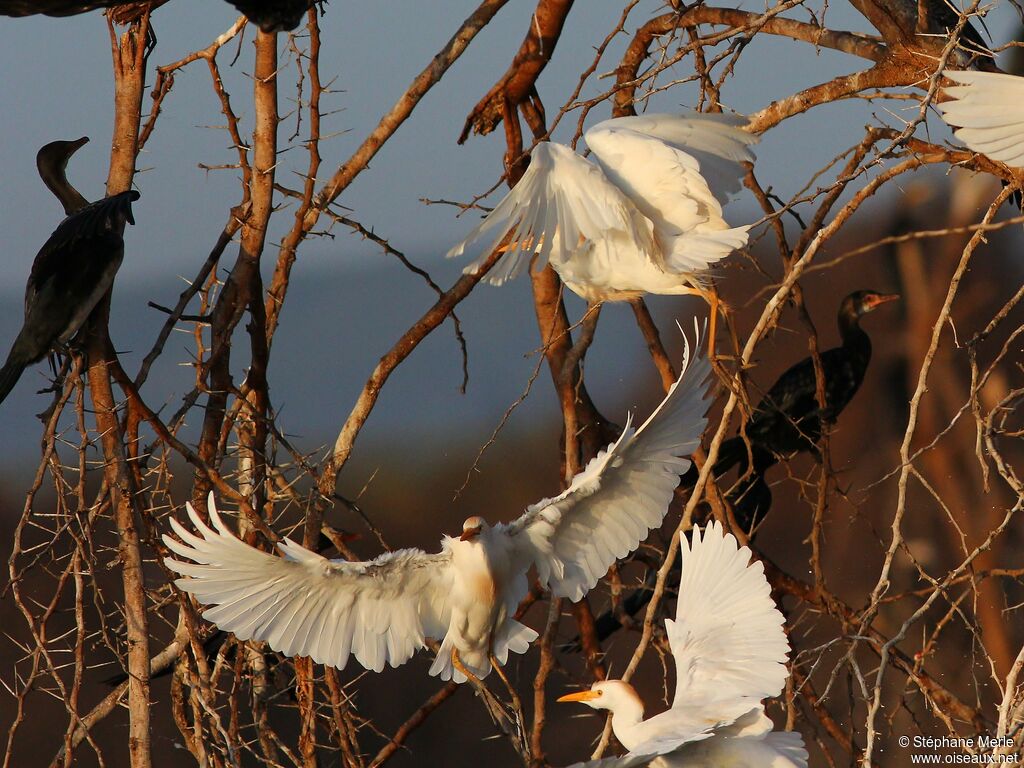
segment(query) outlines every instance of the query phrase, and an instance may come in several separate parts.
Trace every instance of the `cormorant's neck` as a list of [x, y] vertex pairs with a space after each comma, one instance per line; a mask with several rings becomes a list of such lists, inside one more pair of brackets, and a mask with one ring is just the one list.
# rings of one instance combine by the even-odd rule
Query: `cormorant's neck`
[[70, 215], [86, 207], [89, 203], [68, 181], [63, 172], [57, 172], [52, 169], [48, 169], [45, 173], [41, 172], [42, 179], [51, 192], [58, 198], [64, 208], [66, 215]]
[[848, 350], [850, 354], [863, 358], [865, 362], [871, 358], [871, 342], [866, 332], [861, 328], [860, 319], [857, 313], [851, 310], [839, 312], [838, 320], [839, 330], [844, 349]]

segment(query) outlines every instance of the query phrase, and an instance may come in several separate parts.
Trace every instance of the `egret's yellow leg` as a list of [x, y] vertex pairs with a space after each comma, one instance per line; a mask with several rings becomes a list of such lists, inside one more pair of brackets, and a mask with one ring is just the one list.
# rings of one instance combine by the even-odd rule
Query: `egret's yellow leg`
[[452, 663], [455, 668], [464, 675], [478, 687], [482, 687], [484, 685], [481, 679], [473, 673], [464, 665], [459, 656], [457, 647], [452, 649]]
[[716, 290], [712, 288], [707, 289], [699, 288], [687, 288], [683, 290], [683, 294], [699, 296], [707, 302], [710, 310], [709, 315], [708, 358], [712, 361], [715, 357], [715, 343], [717, 327], [717, 317], [720, 312], [724, 315], [728, 310], [728, 306], [720, 299]]
[[521, 710], [521, 704], [518, 694], [507, 676], [498, 660], [492, 650], [489, 654], [489, 659], [495, 672], [506, 686], [517, 712]]
[[495, 655], [492, 648], [488, 655], [492, 667], [507, 688], [512, 704], [512, 715], [509, 719], [515, 726], [520, 744], [520, 751], [525, 755], [529, 755], [529, 748], [525, 740], [526, 728], [522, 718], [523, 711], [520, 698]]

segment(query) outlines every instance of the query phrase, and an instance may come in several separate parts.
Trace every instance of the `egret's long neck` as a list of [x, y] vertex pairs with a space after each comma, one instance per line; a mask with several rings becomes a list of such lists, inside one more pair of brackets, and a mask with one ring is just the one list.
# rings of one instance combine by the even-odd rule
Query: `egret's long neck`
[[632, 697], [624, 697], [616, 701], [614, 708], [610, 709], [612, 716], [612, 729], [619, 742], [628, 750], [632, 751], [640, 742], [635, 728], [643, 721], [644, 707], [642, 702], [634, 692]]

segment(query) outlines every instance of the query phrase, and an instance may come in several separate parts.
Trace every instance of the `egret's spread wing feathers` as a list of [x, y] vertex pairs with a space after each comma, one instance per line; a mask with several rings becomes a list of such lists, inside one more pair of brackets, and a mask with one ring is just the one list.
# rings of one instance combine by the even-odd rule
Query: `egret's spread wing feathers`
[[[697, 447], [706, 423], [705, 381], [711, 368], [702, 356], [691, 361], [691, 347], [687, 341], [681, 374], [657, 409], [635, 433], [628, 422], [620, 438], [598, 454], [559, 496], [541, 501], [529, 507], [525, 514], [504, 528], [520, 556], [535, 563], [541, 583], [549, 585], [554, 595], [578, 601], [607, 571], [612, 564], [635, 549], [651, 529], [661, 524], [681, 475], [691, 466], [687, 458]], [[700, 334], [692, 349], [701, 349]]]
[[200, 535], [193, 534], [172, 518], [171, 525], [180, 542], [165, 534], [163, 540], [175, 554], [195, 562], [166, 558], [166, 565], [183, 576], [174, 583], [209, 607], [202, 616], [241, 639], [260, 640], [288, 656], [310, 656], [316, 662], [343, 669], [351, 653], [363, 667], [379, 672], [386, 664], [401, 665], [430, 638], [442, 639], [450, 619], [447, 599], [453, 577], [450, 553], [428, 554], [412, 549], [394, 551], [367, 562], [331, 561], [288, 540], [278, 546], [284, 558], [255, 549], [234, 536], [217, 513], [211, 493], [209, 509], [213, 529], [204, 523], [189, 504], [188, 515]]
[[649, 225], [627, 197], [606, 179], [601, 169], [563, 145], [543, 141], [533, 149], [529, 167], [517, 184], [467, 237], [447, 253], [449, 257], [457, 256], [487, 237], [493, 238], [480, 259], [467, 266], [464, 272], [474, 273], [496, 247], [511, 234], [507, 249], [488, 274], [487, 281], [498, 286], [521, 273], [537, 252], [542, 263], [550, 258], [556, 265], [568, 259], [582, 240], [597, 240], [611, 232], [623, 232], [643, 249], [650, 251], [653, 247]]
[[661, 768], [661, 764], [654, 762], [659, 759], [657, 755], [640, 755], [631, 753], [625, 756], [609, 757], [572, 764], [569, 768]]
[[1024, 167], [1024, 78], [1000, 73], [973, 71], [946, 71], [943, 75], [959, 85], [945, 88], [944, 93], [952, 99], [936, 104], [946, 122], [958, 128], [953, 133], [970, 149], [1012, 166]]
[[753, 163], [756, 158], [750, 147], [759, 142], [759, 138], [742, 127], [748, 123], [748, 118], [741, 115], [685, 111], [681, 114], [653, 114], [616, 118], [596, 124], [591, 130], [616, 125], [657, 139], [689, 154], [698, 161], [702, 174], [715, 194], [721, 196], [734, 194], [740, 191], [745, 170], [740, 164], [744, 162]]
[[736, 737], [720, 736], [720, 731], [716, 731], [713, 737], [684, 744], [671, 755], [666, 755], [663, 763], [652, 763], [651, 768], [667, 768], [687, 766], [699, 766], [721, 768], [736, 766], [763, 768], [808, 768], [808, 755], [801, 734], [797, 732], [782, 732], [770, 731], [761, 735]]
[[783, 627], [783, 618], [774, 602], [760, 561], [750, 562], [751, 550], [739, 546], [731, 534], [725, 535], [721, 523], [713, 522], [706, 527], [702, 537], [699, 528], [694, 528], [691, 543], [681, 540], [682, 571], [679, 588], [676, 621], [666, 620], [666, 630], [677, 668], [677, 680], [673, 707], [701, 705], [705, 710], [713, 712], [717, 702], [748, 701], [747, 710], [759, 704], [760, 700], [777, 695], [785, 685], [788, 643]]
[[[621, 119], [603, 122], [586, 132], [587, 142], [608, 178], [630, 198], [643, 215], [652, 222], [660, 256], [657, 262], [667, 271], [679, 273], [700, 273], [747, 242], [747, 227], [731, 228], [724, 219], [720, 199], [725, 199], [724, 191], [714, 192], [705, 178], [702, 165], [689, 149], [667, 143], [660, 138], [623, 126]], [[744, 171], [737, 162], [719, 157], [719, 165], [735, 168], [737, 179]]]
[[809, 754], [804, 743], [802, 736], [799, 732], [791, 731], [778, 732], [774, 731], [764, 737], [765, 745], [775, 753], [772, 762], [768, 764], [767, 768], [808, 768]]
[[[779, 694], [787, 677], [785, 662], [789, 648], [783, 627], [783, 616], [772, 600], [761, 561], [750, 562], [751, 553], [730, 534], [726, 535], [720, 523], [714, 521], [702, 531], [694, 527], [690, 544], [681, 537], [682, 565], [675, 622], [666, 618], [666, 631], [676, 666], [676, 689], [671, 709], [639, 724], [639, 742], [633, 751], [643, 754], [664, 754], [705, 739], [711, 739], [703, 746], [693, 746], [694, 751], [720, 749], [711, 742], [747, 739], [762, 740], [771, 730], [771, 723], [763, 713], [761, 700]], [[779, 758], [778, 766], [800, 766], [799, 762], [788, 763]], [[755, 751], [769, 748], [748, 746]]]

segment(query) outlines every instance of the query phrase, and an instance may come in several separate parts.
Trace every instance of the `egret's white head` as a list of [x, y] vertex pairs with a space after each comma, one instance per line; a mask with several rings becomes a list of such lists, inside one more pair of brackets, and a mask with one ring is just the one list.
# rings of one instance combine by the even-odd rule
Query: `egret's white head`
[[639, 708], [639, 717], [642, 717], [643, 704], [635, 690], [630, 684], [620, 680], [597, 681], [590, 689], [559, 697], [558, 702], [581, 702], [592, 708], [623, 712], [627, 711], [636, 712]]
[[471, 516], [464, 521], [462, 531], [460, 538], [463, 541], [475, 540], [488, 525], [480, 516]]

